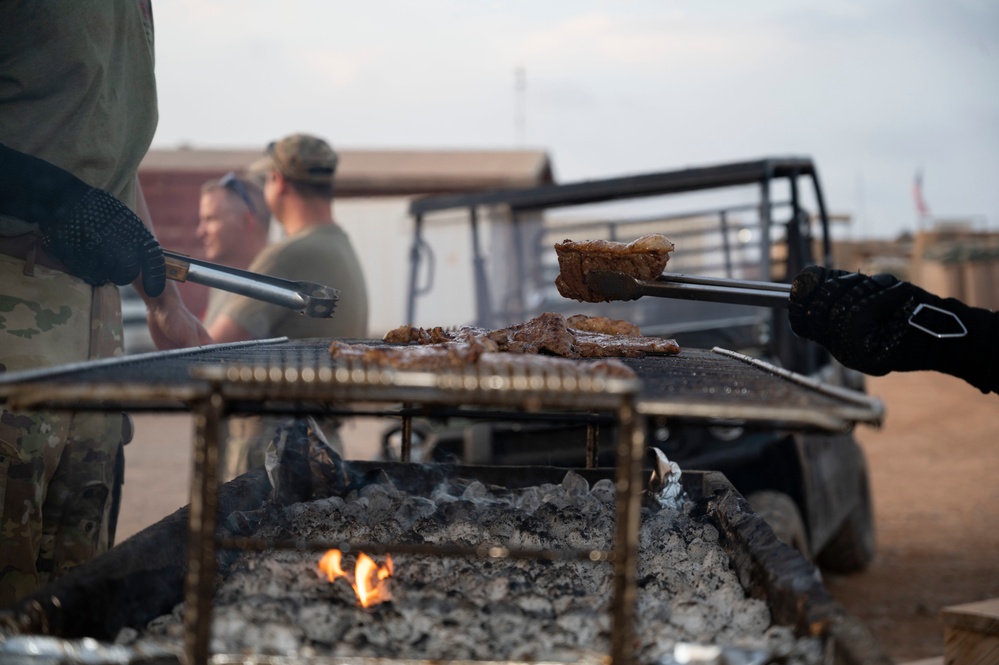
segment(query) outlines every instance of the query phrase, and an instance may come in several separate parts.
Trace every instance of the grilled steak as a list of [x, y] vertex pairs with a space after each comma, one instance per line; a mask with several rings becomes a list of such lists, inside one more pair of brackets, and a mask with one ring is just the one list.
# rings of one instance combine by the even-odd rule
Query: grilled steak
[[525, 372], [533, 369], [558, 371], [568, 374], [583, 372], [588, 376], [630, 379], [636, 378], [635, 372], [619, 361], [612, 358], [603, 358], [587, 363], [583, 370], [572, 360], [540, 354], [500, 352], [486, 340], [473, 337], [463, 340], [427, 345], [390, 346], [366, 344], [355, 344], [336, 341], [331, 342], [330, 352], [333, 359], [356, 359], [370, 365], [405, 370], [437, 373], [467, 369], [474, 366], [487, 373], [508, 375], [513, 372]]
[[573, 330], [622, 336], [641, 336], [640, 330], [638, 326], [627, 321], [597, 316], [593, 317], [581, 314], [577, 314], [566, 318], [566, 325]]
[[384, 340], [388, 342], [438, 346], [445, 350], [455, 343], [476, 342], [472, 347], [483, 351], [522, 354], [543, 354], [573, 359], [582, 358], [641, 357], [647, 354], [676, 354], [681, 350], [674, 340], [640, 336], [637, 326], [624, 321], [578, 315], [566, 319], [558, 313], [544, 313], [525, 323], [494, 330], [489, 330], [468, 326], [450, 331], [437, 327], [429, 330], [406, 325], [395, 329], [385, 335]]
[[567, 298], [587, 302], [602, 302], [608, 300], [601, 295], [590, 290], [586, 282], [586, 275], [595, 271], [615, 271], [625, 273], [639, 280], [652, 280], [659, 276], [664, 269], [675, 246], [662, 234], [649, 234], [627, 244], [605, 240], [577, 241], [566, 240], [554, 245], [558, 259], [560, 271], [555, 283], [560, 294]]

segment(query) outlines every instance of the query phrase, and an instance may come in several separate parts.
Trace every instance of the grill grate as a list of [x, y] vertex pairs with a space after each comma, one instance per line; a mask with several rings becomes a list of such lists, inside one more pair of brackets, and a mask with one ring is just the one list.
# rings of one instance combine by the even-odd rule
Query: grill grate
[[[685, 349], [678, 355], [620, 359], [635, 371], [641, 381], [637, 407], [643, 414], [702, 420], [733, 421], [840, 431], [858, 422], [880, 424], [884, 409], [879, 401], [864, 394], [826, 386], [772, 366], [753, 364], [749, 359], [721, 350]], [[145, 354], [30, 372], [12, 373], [0, 381], [0, 399], [26, 387], [45, 385], [44, 394], [55, 400], [59, 386], [106, 386], [103, 402], [137, 410], [186, 410], [189, 390], [204, 382], [203, 378], [224, 367], [267, 369], [266, 376], [281, 375], [281, 381], [261, 380], [270, 400], [295, 400], [303, 398], [302, 381], [287, 380], [285, 369], [332, 370], [336, 367], [328, 351], [328, 339], [276, 340], [203, 347], [199, 349]], [[313, 389], [319, 384], [338, 384], [335, 380], [313, 382]], [[400, 401], [409, 401], [409, 396], [400, 395]]]

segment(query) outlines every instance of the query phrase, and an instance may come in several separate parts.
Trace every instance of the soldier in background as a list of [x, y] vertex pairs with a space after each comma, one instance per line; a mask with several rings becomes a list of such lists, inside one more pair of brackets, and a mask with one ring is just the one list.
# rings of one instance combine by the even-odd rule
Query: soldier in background
[[291, 338], [326, 337], [337, 338], [365, 338], [368, 326], [368, 296], [363, 272], [359, 259], [345, 230], [335, 222], [333, 214], [334, 180], [338, 156], [326, 141], [311, 135], [295, 134], [272, 143], [267, 147], [264, 165], [254, 165], [265, 174], [263, 190], [267, 204], [284, 233], [284, 238], [268, 245], [249, 267], [251, 271], [293, 281], [309, 281], [338, 289], [340, 293], [334, 316], [326, 319], [304, 317], [289, 309], [241, 296], [232, 299], [208, 328], [215, 341], [227, 342], [283, 336]]
[[[264, 176], [263, 192], [268, 206], [284, 232], [284, 237], [268, 245], [249, 266], [250, 271], [294, 281], [309, 281], [338, 289], [340, 293], [333, 318], [308, 318], [288, 309], [240, 296], [229, 298], [208, 326], [210, 333], [219, 343], [276, 337], [301, 338], [365, 338], [368, 330], [368, 300], [365, 280], [359, 259], [345, 231], [333, 219], [334, 178], [339, 157], [326, 141], [312, 135], [294, 134], [268, 145], [264, 159], [252, 168]], [[223, 477], [227, 479], [264, 464], [266, 451], [281, 421], [271, 416], [231, 419]], [[343, 445], [338, 436], [339, 422], [334, 418], [317, 419], [322, 434], [337, 453], [343, 454]]]
[[[271, 215], [260, 186], [255, 179], [230, 172], [221, 178], [207, 181], [202, 186], [199, 207], [199, 219], [196, 234], [203, 246], [205, 259], [220, 264], [246, 270], [267, 244], [268, 240]], [[266, 449], [280, 421], [276, 418], [255, 416], [245, 417], [233, 416], [227, 419], [224, 443], [219, 453], [221, 481], [229, 481], [247, 470], [262, 466]], [[207, 306], [202, 320], [206, 327], [211, 326], [235, 294], [219, 289], [210, 289]]]
[[[271, 215], [260, 186], [252, 180], [231, 172], [219, 179], [209, 180], [202, 186], [199, 209], [199, 219], [196, 235], [203, 245], [205, 260], [241, 269], [247, 269], [268, 242]], [[202, 320], [206, 326], [210, 326], [232, 294], [219, 289], [210, 289], [207, 307]]]

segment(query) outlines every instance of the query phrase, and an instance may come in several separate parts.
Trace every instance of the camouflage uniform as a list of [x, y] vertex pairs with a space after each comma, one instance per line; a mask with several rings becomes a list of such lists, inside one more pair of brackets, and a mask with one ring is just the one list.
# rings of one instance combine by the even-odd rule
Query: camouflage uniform
[[[137, 169], [152, 140], [157, 122], [153, 20], [150, 0], [36, 0], [32, 2], [0, 2], [0, 66], [5, 82], [0, 100], [0, 136], [6, 146], [52, 163], [135, 208]], [[110, 501], [121, 443], [122, 413], [9, 413], [5, 408], [0, 416], [0, 606], [5, 605], [109, 547], [114, 527]], [[115, 286], [95, 288], [70, 275], [41, 266], [27, 267], [24, 260], [0, 253], [0, 372], [10, 372], [121, 354], [120, 300]], [[14, 237], [31, 230], [20, 220], [0, 217], [0, 237]]]
[[[0, 503], [3, 509], [0, 533], [0, 606], [9, 604], [71, 568], [106, 550], [109, 545], [109, 514], [114, 483], [115, 460], [121, 446], [121, 413], [15, 413], [3, 407], [0, 419]], [[32, 275], [24, 275], [26, 262], [0, 254], [0, 282], [5, 286], [0, 297], [0, 371], [10, 372], [121, 354], [122, 330], [118, 292], [113, 285], [95, 288], [67, 274], [35, 265]]]

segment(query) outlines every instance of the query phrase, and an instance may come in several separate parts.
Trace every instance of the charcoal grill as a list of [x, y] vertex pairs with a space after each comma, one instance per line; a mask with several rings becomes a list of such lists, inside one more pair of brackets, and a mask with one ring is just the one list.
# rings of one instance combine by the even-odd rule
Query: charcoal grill
[[[492, 418], [542, 412], [551, 417], [584, 419], [595, 414], [611, 415], [618, 423], [617, 456], [617, 522], [613, 553], [601, 553], [614, 561], [612, 659], [616, 663], [631, 663], [642, 454], [644, 450], [643, 416], [652, 415], [699, 421], [843, 431], [857, 422], [879, 423], [884, 412], [880, 402], [865, 395], [824, 386], [767, 364], [724, 350], [685, 349], [680, 355], [622, 360], [636, 371], [639, 380], [593, 376], [582, 360], [569, 370], [525, 370], [486, 374], [471, 368], [443, 373], [405, 372], [331, 360], [328, 340], [277, 340], [209, 346], [193, 350], [148, 354], [12, 374], [0, 381], [0, 396], [14, 408], [158, 411], [193, 411], [197, 417], [189, 524], [190, 546], [185, 591], [188, 662], [207, 664], [217, 516], [217, 457], [221, 424], [228, 415], [245, 413], [358, 414], [350, 406], [357, 402], [383, 405], [366, 413], [403, 419], [403, 460], [408, 461], [410, 419], [422, 409], [446, 409], [468, 415], [469, 409], [486, 408]], [[592, 466], [596, 458], [595, 436], [588, 435], [587, 463]]]

